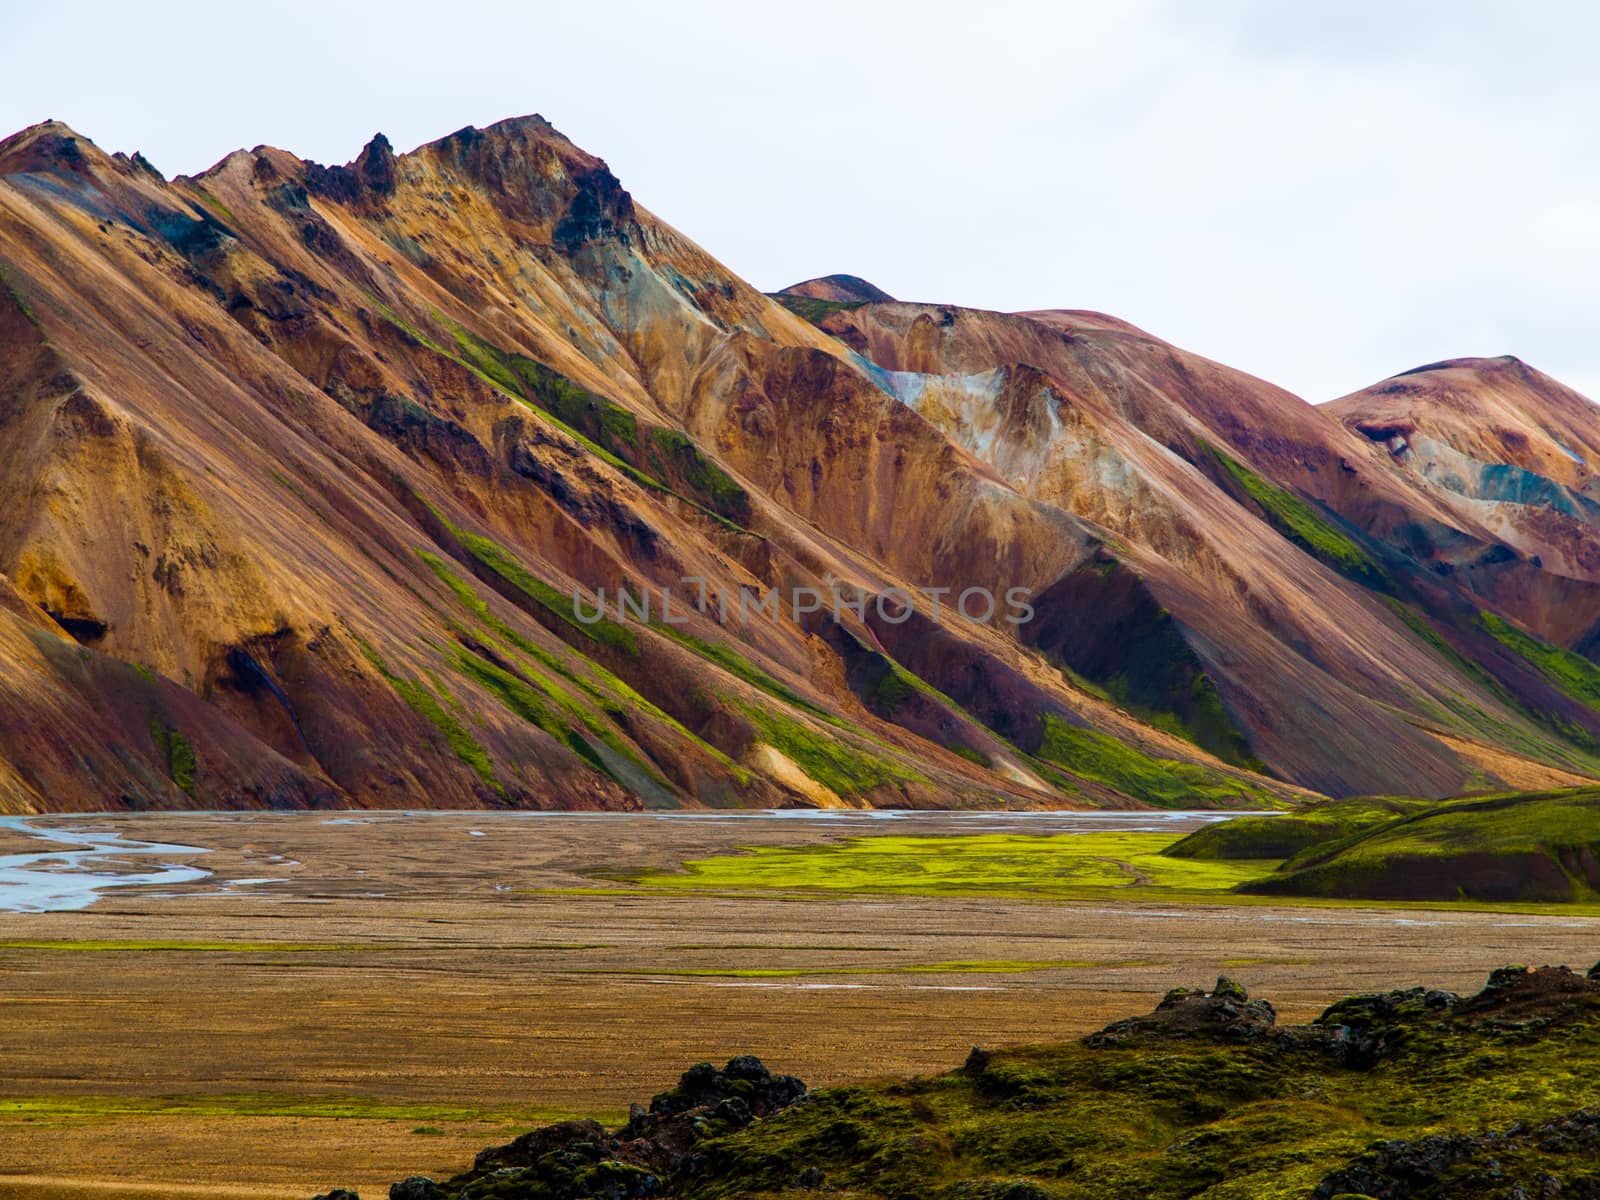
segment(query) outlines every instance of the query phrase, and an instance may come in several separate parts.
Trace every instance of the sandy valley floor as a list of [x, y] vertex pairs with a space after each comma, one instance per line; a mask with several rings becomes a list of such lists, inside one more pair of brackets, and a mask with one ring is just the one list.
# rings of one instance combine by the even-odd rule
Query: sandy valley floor
[[[750, 845], [795, 845], [850, 835], [968, 832], [1006, 821], [930, 815], [903, 819], [560, 817], [477, 814], [373, 817], [301, 814], [118, 816], [51, 823], [211, 848], [208, 854], [162, 856], [212, 873], [189, 883], [112, 891], [81, 912], [0, 913], [0, 1197], [301, 1196], [341, 1183], [381, 1197], [388, 1181], [413, 1172], [446, 1175], [544, 1113], [616, 1113], [670, 1084], [689, 1063], [750, 1051], [816, 1085], [876, 1074], [931, 1072], [958, 1065], [970, 1047], [1071, 1037], [1150, 1005], [1171, 985], [1207, 983], [1224, 970], [1298, 1020], [1345, 993], [1413, 982], [1473, 990], [1492, 967], [1519, 960], [1588, 966], [1600, 957], [1600, 918], [1566, 915], [898, 897], [608, 892], [587, 870], [657, 867]], [[29, 837], [3, 832], [0, 854], [48, 849]]]

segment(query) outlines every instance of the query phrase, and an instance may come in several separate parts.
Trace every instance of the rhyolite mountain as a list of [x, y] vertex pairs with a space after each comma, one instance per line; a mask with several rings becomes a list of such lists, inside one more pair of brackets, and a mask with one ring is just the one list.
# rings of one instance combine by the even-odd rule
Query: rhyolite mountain
[[[347, 166], [325, 167], [264, 146], [176, 179], [50, 122], [0, 141], [0, 811], [182, 807], [1272, 806], [1321, 795], [1565, 786], [1600, 775], [1600, 514], [1600, 441], [1588, 402], [1514, 360], [1469, 360], [1423, 369], [1323, 409], [1096, 312], [1002, 313], [897, 301], [861, 278], [837, 274], [765, 296], [636, 203], [606, 166], [533, 116], [461, 131], [400, 156], [380, 134]], [[773, 620], [722, 601], [807, 588], [867, 603]], [[964, 589], [1031, 593], [1032, 621], [967, 621], [950, 610]], [[573, 609], [622, 590], [659, 601], [650, 618], [586, 620]], [[937, 586], [905, 620], [885, 619], [874, 599]]]

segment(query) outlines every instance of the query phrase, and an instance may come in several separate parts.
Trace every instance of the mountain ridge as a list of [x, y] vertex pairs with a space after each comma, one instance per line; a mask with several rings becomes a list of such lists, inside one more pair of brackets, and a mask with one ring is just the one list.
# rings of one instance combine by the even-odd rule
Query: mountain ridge
[[[0, 564], [17, 596], [3, 611], [30, 645], [50, 638], [174, 685], [219, 714], [181, 772], [151, 695], [116, 692], [113, 713], [86, 726], [108, 766], [74, 774], [74, 756], [0, 720], [11, 808], [265, 804], [500, 806], [1245, 804], [1390, 787], [1440, 795], [1530, 772], [1557, 780], [1600, 773], [1600, 715], [1560, 675], [1476, 622], [1480, 603], [1527, 637], [1576, 644], [1600, 619], [1590, 579], [1554, 576], [1366, 437], [1269, 385], [1196, 358], [1102, 313], [1001, 314], [895, 302], [852, 276], [848, 293], [766, 297], [635, 202], [607, 167], [536, 116], [459, 131], [398, 156], [380, 133], [348, 164], [326, 168], [269, 147], [233, 152], [199, 175], [165, 179], [140, 157], [110, 156], [58, 123], [0, 141], [1, 500]], [[691, 578], [716, 596], [843, 590], [863, 607], [738, 628], [690, 610], [686, 627], [575, 622], [570, 597], [683, 589]], [[865, 601], [935, 586], [1033, 595], [1038, 617], [1024, 627], [940, 617], [925, 598], [898, 624]], [[77, 687], [47, 673], [1, 697], [22, 710]], [[295, 782], [270, 799], [235, 765], [260, 759]]]

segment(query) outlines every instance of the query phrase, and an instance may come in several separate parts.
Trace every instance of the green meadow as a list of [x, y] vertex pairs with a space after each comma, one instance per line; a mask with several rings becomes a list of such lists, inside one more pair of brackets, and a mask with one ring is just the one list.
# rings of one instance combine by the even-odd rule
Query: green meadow
[[677, 869], [607, 877], [651, 894], [764, 892], [798, 898], [846, 893], [991, 898], [1063, 902], [1076, 900], [1247, 905], [1262, 904], [1384, 908], [1444, 908], [1502, 912], [1600, 915], [1600, 902], [1580, 887], [1543, 894], [1514, 889], [1498, 894], [1474, 890], [1465, 875], [1461, 886], [1430, 894], [1372, 890], [1365, 882], [1381, 876], [1375, 861], [1403, 876], [1414, 871], [1424, 842], [1430, 860], [1449, 868], [1451, 851], [1481, 858], [1489, 846], [1512, 867], [1526, 866], [1537, 852], [1561, 862], [1569, 847], [1589, 843], [1594, 810], [1592, 789], [1585, 793], [1511, 797], [1437, 803], [1368, 798], [1327, 802], [1291, 816], [1244, 818], [1204, 828], [1185, 837], [1159, 832], [854, 837], [814, 847], [761, 847], [685, 862]]
[[629, 882], [653, 890], [862, 892], [911, 895], [1064, 898], [1113, 892], [1152, 898], [1186, 895], [1222, 896], [1232, 887], [1267, 875], [1276, 864], [1269, 860], [1229, 861], [1176, 859], [1162, 854], [1176, 840], [1173, 834], [1109, 832], [1076, 834], [981, 834], [965, 836], [868, 836], [820, 846], [755, 848], [742, 853], [688, 861], [680, 871], [653, 872], [629, 877]]

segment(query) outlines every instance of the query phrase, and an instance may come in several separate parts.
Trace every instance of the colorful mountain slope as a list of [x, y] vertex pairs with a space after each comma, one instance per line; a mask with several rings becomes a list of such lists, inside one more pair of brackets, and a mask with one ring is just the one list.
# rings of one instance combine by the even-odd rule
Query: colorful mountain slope
[[[459, 132], [401, 156], [379, 135], [350, 165], [327, 168], [263, 146], [175, 180], [49, 122], [0, 142], [0, 570], [4, 577], [0, 802], [12, 809], [271, 804], [566, 807], [1280, 804], [1317, 792], [1400, 791], [1443, 796], [1477, 785], [1554, 784], [1600, 774], [1600, 702], [1564, 628], [1530, 618], [1591, 582], [1559, 577], [1393, 462], [1387, 449], [1299, 400], [1095, 314], [994, 314], [896, 303], [854, 276], [828, 276], [775, 299], [759, 293], [637, 204], [604, 165], [535, 116]], [[1032, 603], [1032, 621], [1006, 622], [1010, 590]], [[1444, 575], [1413, 543], [1454, 555]]]
[[[1101, 314], [1058, 312], [1005, 315], [941, 306], [869, 303], [829, 311], [819, 324], [852, 348], [882, 385], [1000, 473], [1019, 492], [1067, 509], [1109, 532], [1108, 553], [1045, 593], [1045, 616], [1021, 633], [1137, 710], [1183, 723], [1219, 755], [1245, 751], [1281, 773], [1329, 793], [1405, 790], [1436, 794], [1449, 777], [1522, 775], [1489, 746], [1585, 776], [1593, 770], [1594, 709], [1505, 651], [1480, 618], [1489, 604], [1514, 623], [1529, 619], [1530, 607], [1503, 602], [1534, 592], [1580, 598], [1591, 585], [1544, 571], [1389, 460], [1386, 451], [1290, 393], [1175, 348]], [[1403, 774], [1411, 781], [1404, 790], [1386, 785]], [[1510, 573], [1538, 585], [1506, 585]], [[1529, 783], [1556, 782], [1534, 770]]]
[[1514, 357], [1492, 359], [1460, 359], [1418, 368], [1330, 404], [1326, 410], [1352, 431], [1383, 449], [1403, 477], [1484, 529], [1515, 553], [1503, 557], [1539, 568], [1519, 571], [1492, 592], [1498, 601], [1515, 609], [1534, 631], [1564, 645], [1595, 643], [1600, 606], [1594, 585], [1600, 581], [1600, 431], [1593, 403]]

